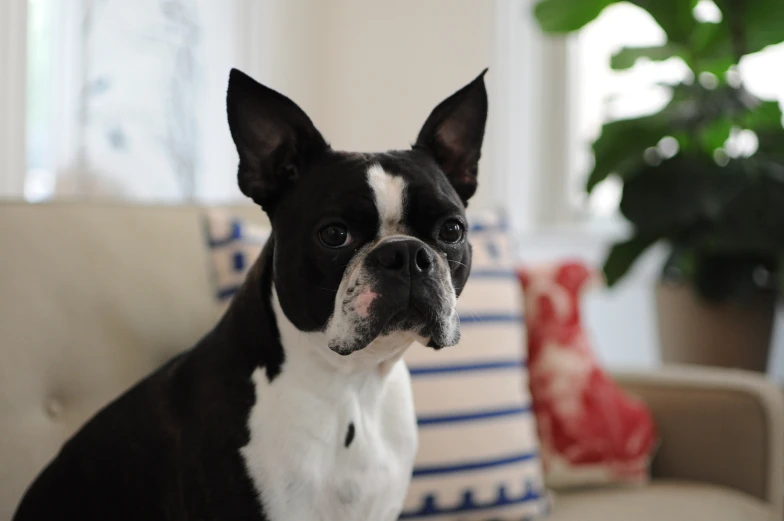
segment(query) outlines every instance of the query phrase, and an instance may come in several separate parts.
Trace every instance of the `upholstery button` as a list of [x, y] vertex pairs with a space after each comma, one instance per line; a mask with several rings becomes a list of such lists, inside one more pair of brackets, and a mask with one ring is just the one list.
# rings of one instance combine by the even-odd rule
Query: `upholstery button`
[[62, 406], [60, 402], [53, 398], [49, 399], [45, 406], [45, 409], [48, 415], [53, 418], [59, 416], [62, 411]]

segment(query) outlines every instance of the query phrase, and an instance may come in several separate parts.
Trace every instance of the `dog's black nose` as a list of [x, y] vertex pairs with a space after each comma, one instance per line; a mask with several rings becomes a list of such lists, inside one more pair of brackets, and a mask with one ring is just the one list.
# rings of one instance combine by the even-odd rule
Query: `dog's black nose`
[[433, 255], [428, 247], [421, 241], [411, 239], [390, 241], [379, 246], [371, 253], [371, 257], [384, 269], [388, 272], [413, 277], [432, 273], [434, 260]]

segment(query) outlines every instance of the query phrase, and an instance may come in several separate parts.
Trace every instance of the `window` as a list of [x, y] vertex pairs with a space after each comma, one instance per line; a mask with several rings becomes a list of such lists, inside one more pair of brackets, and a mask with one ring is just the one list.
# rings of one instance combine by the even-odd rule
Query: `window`
[[[277, 25], [266, 27], [265, 0], [78, 0], [4, 0], [0, 2], [0, 55], [4, 68], [15, 44], [9, 29], [27, 26], [27, 86], [10, 86], [27, 92], [27, 102], [18, 108], [20, 96], [4, 81], [0, 86], [0, 112], [6, 136], [16, 136], [26, 119], [27, 140], [0, 139], [0, 193], [23, 194], [32, 201], [61, 197], [87, 197], [174, 201], [221, 201], [240, 197], [233, 180], [226, 175], [226, 165], [235, 162], [234, 149], [227, 131], [223, 103], [228, 68], [238, 66], [266, 80], [266, 53], [274, 46], [259, 36], [275, 30], [282, 34], [301, 21], [301, 6], [281, 18], [281, 2], [276, 2]], [[604, 121], [656, 111], [668, 100], [668, 91], [654, 83], [682, 81], [689, 73], [678, 59], [662, 63], [639, 63], [626, 72], [609, 69], [610, 57], [619, 47], [662, 43], [665, 34], [645, 11], [625, 2], [610, 5], [597, 20], [569, 39], [554, 39], [540, 33], [532, 13], [536, 0], [494, 0], [486, 9], [495, 9], [491, 71], [491, 138], [484, 154], [492, 158], [492, 203], [509, 209], [514, 226], [523, 229], [545, 225], [616, 221], [621, 185], [613, 178], [600, 185], [590, 199], [584, 195], [584, 180], [592, 162], [590, 146]], [[328, 73], [316, 63], [335, 32], [327, 23], [338, 24], [337, 18], [322, 19], [332, 8], [311, 0], [321, 10], [311, 17], [308, 42], [285, 39], [287, 48], [273, 56], [278, 67], [290, 58], [309, 73], [292, 75], [291, 84], [315, 82]], [[766, 98], [784, 99], [784, 46], [778, 46], [744, 59], [741, 69], [752, 91]], [[698, 16], [715, 17], [717, 10], [710, 0], [700, 1]], [[27, 152], [17, 162], [7, 160], [20, 149]], [[26, 7], [27, 23], [19, 6]]]
[[54, 36], [54, 18], [51, 0], [29, 0], [27, 15], [27, 92], [25, 109], [26, 113], [26, 140], [25, 157], [27, 169], [24, 179], [24, 192], [27, 200], [34, 201], [45, 199], [54, 193], [54, 177], [52, 152], [54, 147], [53, 108], [51, 89], [54, 84], [53, 72]]
[[660, 45], [666, 42], [665, 33], [645, 10], [628, 3], [619, 3], [607, 7], [600, 16], [575, 36], [572, 50], [574, 63], [573, 95], [575, 99], [575, 110], [571, 117], [579, 140], [568, 173], [568, 202], [591, 217], [610, 217], [614, 215], [620, 201], [621, 183], [612, 177], [596, 188], [589, 200], [584, 192], [585, 178], [592, 166], [592, 155], [590, 145], [600, 134], [602, 123], [611, 120], [633, 118], [658, 111], [669, 102], [669, 90], [658, 83], [677, 83], [686, 79], [690, 72], [687, 66], [678, 58], [661, 63], [637, 63], [631, 70], [614, 72], [609, 65], [611, 56], [623, 47]]
[[[621, 195], [621, 184], [619, 180], [610, 178], [596, 188], [590, 199], [586, 198], [583, 188], [586, 175], [592, 164], [590, 144], [600, 133], [602, 122], [637, 117], [658, 111], [670, 101], [669, 89], [656, 84], [665, 83], [672, 84], [684, 81], [694, 81], [691, 72], [681, 60], [675, 58], [659, 64], [641, 60], [629, 71], [613, 71], [609, 66], [611, 56], [622, 47], [658, 45], [666, 42], [666, 36], [647, 11], [628, 3], [619, 3], [606, 8], [596, 20], [584, 28], [576, 38], [577, 81], [573, 83], [577, 92], [577, 100], [574, 121], [581, 142], [570, 170], [570, 197], [572, 204], [587, 210], [590, 216], [608, 217], [616, 213]], [[759, 97], [784, 101], [784, 45], [778, 45], [746, 57], [740, 62], [740, 71], [748, 89]], [[711, 0], [702, 0], [695, 9], [694, 16], [703, 21], [719, 21], [722, 13]]]
[[244, 0], [217, 2], [207, 0], [27, 0], [27, 38], [26, 171], [24, 175], [24, 197], [31, 202], [64, 197], [180, 202], [198, 200], [222, 201], [240, 198], [233, 176], [226, 176], [225, 165], [236, 163], [236, 154], [226, 127], [224, 101], [229, 68], [236, 66], [255, 71], [264, 66], [250, 52], [249, 40], [261, 30], [260, 2]]
[[[575, 75], [573, 83], [575, 101], [572, 119], [578, 139], [573, 161], [568, 172], [568, 197], [571, 204], [590, 217], [611, 217], [617, 213], [622, 187], [619, 179], [611, 178], [597, 187], [589, 200], [584, 193], [585, 178], [592, 165], [590, 144], [599, 134], [603, 123], [610, 120], [632, 118], [659, 111], [671, 100], [668, 89], [658, 84], [673, 84], [683, 81], [694, 81], [690, 69], [678, 58], [659, 63], [641, 60], [628, 71], [614, 71], [609, 66], [611, 56], [622, 47], [659, 45], [665, 43], [667, 37], [647, 11], [628, 3], [617, 3], [606, 8], [598, 18], [583, 29], [575, 38], [575, 44], [572, 50], [575, 61]], [[784, 45], [779, 45], [742, 59], [740, 70], [750, 91], [762, 98], [784, 100]], [[721, 13], [712, 1], [702, 1], [695, 10], [695, 16], [704, 21], [720, 21]]]
[[25, 55], [27, 0], [2, 0], [0, 4], [0, 75], [2, 79], [0, 83], [0, 197], [13, 197], [21, 193], [23, 176], [25, 167], [24, 153], [25, 85], [25, 76], [26, 62]]
[[[576, 34], [563, 39], [541, 34], [533, 15], [534, 0], [520, 0], [515, 2], [501, 2], [496, 17], [499, 62], [505, 87], [498, 96], [505, 110], [497, 134], [503, 137], [499, 153], [505, 174], [496, 199], [509, 210], [513, 225], [522, 230], [555, 225], [589, 224], [600, 226], [617, 223], [622, 185], [617, 179], [611, 178], [596, 187], [590, 198], [585, 195], [584, 186], [593, 161], [591, 146], [605, 121], [636, 117], [657, 111], [669, 102], [669, 89], [658, 84], [694, 80], [685, 64], [678, 58], [659, 63], [641, 60], [624, 72], [610, 69], [610, 58], [620, 47], [657, 45], [665, 41], [666, 36], [647, 11], [625, 2], [609, 5], [599, 17]], [[748, 89], [762, 98], [784, 101], [784, 43], [744, 58], [739, 67]], [[707, 21], [722, 14], [711, 0], [701, 0], [694, 15]]]

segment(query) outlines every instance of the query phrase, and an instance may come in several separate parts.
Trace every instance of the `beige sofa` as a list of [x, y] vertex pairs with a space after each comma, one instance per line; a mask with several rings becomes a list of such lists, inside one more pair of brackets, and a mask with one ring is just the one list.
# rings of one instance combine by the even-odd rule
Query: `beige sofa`
[[[0, 203], [0, 457], [0, 521], [9, 520], [28, 483], [66, 440], [92, 413], [140, 377], [197, 340], [216, 319], [220, 311], [212, 292], [199, 208], [61, 203], [38, 205]], [[618, 375], [623, 385], [646, 400], [652, 408], [663, 440], [653, 463], [654, 483], [643, 487], [556, 493], [552, 520], [566, 520], [704, 520], [777, 520], [782, 518], [784, 455], [784, 408], [779, 391], [759, 376], [738, 371], [677, 368], [649, 374]], [[261, 212], [252, 206], [237, 209], [251, 218], [263, 219]]]

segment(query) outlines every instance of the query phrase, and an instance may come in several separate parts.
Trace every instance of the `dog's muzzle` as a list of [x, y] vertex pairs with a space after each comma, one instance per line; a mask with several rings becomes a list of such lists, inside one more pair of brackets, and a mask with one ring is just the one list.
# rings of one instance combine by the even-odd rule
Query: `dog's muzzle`
[[456, 298], [448, 263], [424, 242], [410, 236], [396, 236], [386, 238], [364, 252], [359, 253], [347, 279], [336, 297], [336, 314], [332, 317], [327, 329], [331, 349], [344, 355], [363, 348], [380, 335], [386, 335], [401, 331], [415, 333], [435, 347], [454, 345], [459, 338], [459, 324], [455, 310]]
[[413, 331], [425, 337], [432, 337], [436, 345], [452, 345], [457, 327], [452, 322], [454, 311], [453, 291], [448, 266], [445, 260], [438, 257], [434, 250], [418, 239], [402, 237], [387, 239], [371, 251], [366, 262], [380, 297], [374, 310], [379, 319], [386, 320], [381, 333], [389, 333], [396, 330]]

